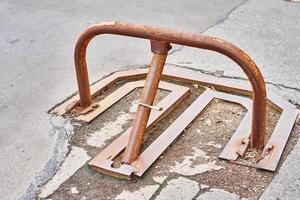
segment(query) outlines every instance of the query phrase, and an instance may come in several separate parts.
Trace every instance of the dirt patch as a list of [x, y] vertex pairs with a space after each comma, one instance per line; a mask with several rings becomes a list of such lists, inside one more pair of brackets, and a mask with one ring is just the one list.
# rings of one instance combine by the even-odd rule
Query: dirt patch
[[[48, 197], [52, 199], [113, 199], [123, 191], [134, 191], [144, 186], [148, 185], [161, 184], [160, 188], [154, 196], [155, 197], [164, 186], [168, 180], [179, 176], [183, 176], [196, 181], [200, 184], [205, 184], [212, 188], [222, 189], [250, 199], [258, 199], [276, 173], [259, 170], [252, 167], [234, 164], [217, 158], [221, 151], [236, 129], [245, 115], [245, 109], [239, 105], [218, 99], [212, 101], [206, 110], [194, 121], [168, 149], [151, 167], [142, 178], [138, 178], [130, 181], [120, 179], [97, 173], [92, 170], [86, 165], [78, 170], [71, 178], [63, 183], [56, 192]], [[117, 137], [122, 133], [118, 134], [105, 141], [105, 145], [98, 147], [92, 146], [87, 143], [88, 138], [94, 133], [102, 129], [106, 124], [116, 121], [120, 113], [131, 113], [130, 109], [133, 102], [139, 98], [141, 90], [136, 89], [109, 109], [99, 116], [89, 124], [83, 123], [75, 129], [75, 133], [72, 139], [72, 145], [84, 148], [92, 158], [95, 156]], [[193, 92], [170, 115], [159, 122], [146, 134], [142, 150], [146, 148], [206, 89], [204, 88], [183, 83], [182, 85], [189, 86]], [[268, 105], [267, 114], [267, 138], [273, 130], [280, 115], [280, 113]], [[297, 141], [299, 136], [299, 121], [295, 126], [287, 144], [286, 148], [278, 168], [279, 168]], [[240, 159], [244, 164], [254, 165], [251, 154], [247, 154], [245, 159]], [[169, 92], [159, 89], [156, 101], [157, 102], [164, 98]], [[132, 122], [132, 118], [128, 119], [120, 126], [124, 130], [128, 129]], [[152, 178], [159, 176], [168, 177], [161, 183], [155, 182]], [[72, 192], [75, 186], [77, 188], [76, 193]]]

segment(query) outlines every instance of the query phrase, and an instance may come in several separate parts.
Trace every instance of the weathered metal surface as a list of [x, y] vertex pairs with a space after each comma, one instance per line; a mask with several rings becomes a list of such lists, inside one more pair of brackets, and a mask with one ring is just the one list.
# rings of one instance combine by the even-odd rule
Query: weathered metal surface
[[[164, 109], [160, 111], [153, 110], [150, 115], [146, 131], [152, 127], [153, 125], [166, 116], [173, 110], [174, 110], [179, 103], [189, 94], [189, 88], [174, 84], [162, 82], [161, 81], [159, 87], [165, 86], [162, 88], [171, 91], [166, 97], [156, 105]], [[98, 163], [102, 163], [102, 160], [113, 160], [119, 153], [125, 149], [129, 136], [131, 127], [129, 129], [127, 130], [113, 142], [102, 151], [94, 158], [89, 162], [90, 166], [97, 171], [100, 171], [104, 173], [111, 173], [106, 171], [108, 165], [106, 164], [104, 167], [104, 172], [101, 166], [100, 168]], [[118, 171], [116, 171], [116, 175], [120, 176]], [[114, 172], [114, 167], [110, 170]]]
[[[152, 105], [154, 101], [157, 92], [159, 81], [160, 81], [163, 69], [167, 56], [168, 49], [169, 43], [161, 43], [156, 45], [155, 49], [156, 48], [158, 52], [162, 52], [159, 54], [153, 53], [152, 61], [150, 65], [149, 72], [148, 72], [140, 102], [147, 105]], [[148, 106], [146, 106], [139, 104], [136, 112], [128, 142], [122, 161], [129, 164], [135, 160], [139, 154], [142, 144], [145, 131], [150, 114], [151, 110]]]
[[[269, 153], [262, 153], [266, 155], [263, 160], [261, 157], [257, 164], [258, 168], [267, 170], [271, 171], [275, 171], [290, 134], [297, 117], [298, 113], [296, 107], [275, 94], [269, 90], [267, 98], [271, 106], [278, 110], [282, 112], [273, 132], [263, 152], [268, 152], [268, 147], [275, 145], [276, 148], [272, 149]], [[240, 84], [236, 84], [232, 83], [232, 81], [215, 77], [210, 77], [192, 73], [184, 72], [173, 69], [169, 69], [164, 71], [163, 78], [172, 80], [180, 80], [184, 82], [196, 83], [205, 86], [212, 86], [216, 89], [221, 91], [228, 92], [239, 93], [244, 95], [251, 96], [252, 94], [251, 89], [248, 85], [239, 83]], [[240, 131], [236, 131], [232, 136], [228, 143], [233, 145], [238, 144], [234, 146], [226, 145], [219, 157], [224, 159], [231, 160], [236, 160], [240, 154], [242, 156], [246, 152], [249, 140], [242, 140], [242, 138], [245, 138], [252, 133]]]
[[130, 165], [124, 164], [126, 165], [120, 165], [120, 167], [116, 168], [117, 167], [113, 167], [113, 161], [111, 160], [99, 160], [101, 161], [97, 161], [96, 165], [90, 164], [89, 163], [90, 167], [96, 171], [112, 176], [119, 177], [117, 178], [122, 178], [130, 180], [132, 176], [133, 172], [135, 172], [137, 169], [134, 167]]
[[[297, 111], [296, 107], [281, 98], [270, 91], [268, 93], [268, 100], [271, 105], [282, 113], [272, 135], [280, 135], [279, 133], [284, 134], [279, 138], [280, 143], [279, 147], [275, 148], [270, 159], [265, 159], [258, 162], [258, 167], [266, 170], [275, 171], [276, 167], [284, 149], [285, 145], [297, 116]], [[251, 88], [246, 84], [234, 84], [232, 81], [215, 77], [210, 77], [199, 74], [192, 73], [176, 70], [178, 69], [165, 69], [163, 72], [163, 79], [172, 80], [198, 84], [203, 86], [212, 87], [220, 91], [240, 94], [250, 96], [252, 95]], [[148, 71], [148, 69], [133, 69], [135, 70], [119, 71], [100, 81], [91, 86], [92, 96], [94, 97], [107, 87], [120, 80], [136, 80], [145, 78]], [[221, 158], [229, 160], [236, 160], [238, 155], [246, 152], [247, 145], [243, 146], [241, 138], [244, 136], [241, 135], [233, 134], [228, 143], [241, 144], [240, 149], [236, 146], [230, 150], [228, 150], [227, 146], [223, 149], [228, 153], [222, 152], [220, 156]], [[74, 102], [78, 102], [80, 96], [76, 95], [73, 97], [55, 108], [50, 112], [62, 115], [66, 112], [66, 107]], [[272, 163], [272, 166], [267, 167], [268, 163]], [[249, 132], [244, 132], [246, 137]], [[243, 142], [247, 144], [247, 140]]]
[[264, 148], [260, 159], [258, 159], [257, 168], [263, 169], [271, 171], [275, 171], [288, 139], [298, 115], [298, 110], [294, 106], [287, 102], [283, 100], [279, 97], [273, 94], [269, 94], [270, 100], [282, 109], [281, 115], [278, 121], [270, 138]]
[[[282, 112], [271, 137], [268, 143], [276, 136], [278, 143], [272, 142], [274, 144], [278, 144], [276, 148], [272, 150], [272, 155], [260, 160], [257, 164], [258, 168], [273, 171], [275, 171], [294, 123], [297, 117], [298, 112], [295, 106], [284, 100], [270, 91], [268, 93], [268, 101], [271, 106]], [[248, 96], [252, 96], [251, 86], [250, 88], [248, 84], [235, 84], [228, 79], [222, 79], [215, 77], [211, 77], [179, 70], [175, 69], [164, 69], [163, 74], [163, 79], [168, 80], [176, 80], [193, 84], [198, 84], [202, 86], [213, 87], [219, 91], [236, 93]], [[149, 69], [143, 68], [145, 69], [138, 69], [116, 72], [91, 86], [92, 96], [94, 97], [106, 88], [118, 81], [123, 80], [136, 80], [145, 78]], [[236, 160], [239, 155], [243, 155], [245, 153], [248, 146], [249, 140], [243, 140], [240, 138], [247, 138], [249, 132], [245, 131], [237, 131], [232, 136], [228, 143], [237, 144], [236, 146], [226, 145], [223, 151], [220, 155], [221, 158], [229, 160]], [[78, 102], [80, 96], [76, 95], [74, 97], [59, 105], [50, 112], [63, 115], [66, 111], [66, 107], [74, 102]], [[120, 152], [120, 144], [115, 143], [116, 152]], [[248, 111], [243, 120], [244, 121], [250, 113]], [[249, 123], [243, 123], [242, 121], [241, 125], [249, 126]], [[243, 130], [247, 130], [246, 126]], [[125, 149], [121, 146], [121, 150]], [[242, 129], [242, 126], [238, 127]], [[237, 133], [242, 133], [241, 135]]]
[[169, 50], [172, 48], [170, 44], [167, 42], [162, 41], [150, 40], [151, 44], [151, 52], [156, 54], [167, 55]]
[[105, 23], [94, 24], [83, 32], [77, 41], [74, 54], [80, 101], [81, 106], [87, 107], [87, 106], [91, 105], [91, 96], [89, 92], [89, 86], [86, 59], [86, 49], [90, 41], [96, 36], [102, 34], [111, 34], [142, 38], [157, 41], [161, 41], [165, 43], [172, 43], [215, 51], [225, 55], [237, 63], [243, 70], [247, 76], [251, 84], [253, 91], [253, 111], [251, 137], [251, 146], [258, 149], [263, 149], [264, 145], [265, 126], [266, 116], [266, 92], [264, 80], [261, 73], [255, 63], [247, 54], [237, 47], [230, 43], [221, 39], [197, 34], [177, 31], [168, 29], [118, 22], [103, 22]]
[[[194, 120], [202, 113], [203, 113], [211, 101], [215, 98], [241, 104], [243, 106], [248, 109], [251, 108], [251, 101], [247, 98], [215, 91], [207, 90], [202, 94], [171, 124], [143, 153], [131, 164], [131, 165], [138, 169], [138, 171], [133, 173], [138, 176], [142, 176], [145, 172], [155, 161], [175, 140], [189, 125]], [[244, 127], [249, 127], [246, 131], [250, 132], [250, 125], [251, 121], [249, 121], [251, 115], [251, 111], [249, 111], [236, 131], [242, 131]]]
[[[101, 92], [106, 90], [109, 87], [114, 84], [118, 81], [126, 80], [128, 81], [133, 80], [137, 80], [145, 78], [147, 74], [148, 70], [145, 68], [141, 69], [137, 69], [126, 71], [122, 71], [116, 72], [109, 76], [97, 82], [90, 87], [91, 91], [92, 97], [93, 98], [100, 94]], [[51, 110], [50, 113], [60, 115], [62, 115], [77, 107], [80, 107], [80, 99], [79, 94], [74, 95], [74, 96], [60, 104]]]
[[[106, 110], [125, 96], [136, 88], [143, 87], [143, 81], [137, 81], [135, 82], [130, 82], [126, 83], [115, 91], [109, 95], [104, 98], [104, 99], [97, 103], [97, 107], [95, 107], [92, 111], [88, 112], [85, 114], [81, 114], [75, 119], [88, 122], [92, 121], [94, 118]], [[89, 109], [89, 107], [87, 107], [87, 108], [80, 113], [85, 113], [85, 110]]]
[[[283, 106], [282, 113], [273, 133], [268, 143], [264, 146], [265, 134], [267, 97], [264, 80], [258, 68], [251, 58], [240, 49], [230, 43], [218, 38], [160, 28], [117, 22], [104, 22], [90, 27], [82, 33], [76, 44], [74, 55], [79, 94], [56, 108], [52, 112], [62, 114], [80, 106], [82, 110], [77, 119], [90, 121], [131, 91], [133, 87], [129, 83], [111, 94], [99, 103], [92, 102], [94, 97], [117, 80], [126, 77], [133, 79], [143, 78], [147, 75], [143, 92], [132, 127], [89, 163], [92, 167], [106, 173], [129, 178], [131, 174], [142, 175], [165, 149], [179, 136], [182, 131], [207, 106], [209, 98], [220, 97], [225, 100], [237, 102], [247, 108], [248, 112], [240, 125], [219, 156], [225, 159], [236, 160], [239, 156], [243, 156], [249, 146], [258, 150], [264, 150], [258, 160], [258, 167], [269, 170], [275, 170], [297, 116], [293, 106], [286, 106], [284, 102], [275, 98], [273, 104], [278, 108]], [[94, 37], [101, 34], [114, 34], [141, 38], [150, 40], [153, 57], [149, 71], [137, 70], [132, 74], [126, 72], [113, 75], [103, 80], [90, 88], [86, 60], [86, 50], [89, 43]], [[140, 151], [145, 131], [156, 121], [169, 112], [172, 106], [166, 104], [167, 111], [163, 110], [160, 114], [154, 115], [160, 110], [152, 110], [154, 100], [162, 74], [164, 78], [181, 80], [213, 86], [222, 91], [240, 92], [253, 98], [252, 110], [250, 111], [250, 100], [243, 97], [207, 91], [201, 96], [147, 149], [140, 155]], [[189, 75], [177, 72], [163, 71], [163, 67], [167, 56], [167, 52], [171, 48], [170, 43], [216, 51], [228, 57], [238, 64], [246, 74], [252, 88], [234, 85], [223, 81], [208, 79], [193, 74]], [[122, 166], [118, 168], [113, 167], [111, 160], [124, 150], [124, 143], [127, 143]], [[271, 94], [268, 98], [272, 101], [275, 95]], [[252, 123], [249, 121], [252, 116]], [[156, 118], [151, 117], [153, 114]]]
[[[109, 166], [102, 160], [111, 160], [122, 152], [124, 148], [118, 148], [119, 152], [114, 151], [116, 146], [122, 146], [126, 145], [126, 138], [128, 138], [128, 132], [126, 132], [117, 139], [117, 145], [111, 145], [104, 150], [105, 152], [112, 151], [114, 152], [113, 155], [111, 153], [104, 156], [99, 155], [94, 160], [92, 166], [99, 168], [103, 173], [102, 169], [116, 172], [116, 175], [120, 177], [119, 173], [122, 173], [122, 167], [124, 169], [131, 165], [133, 169], [136, 170], [131, 172], [138, 176], [142, 176], [145, 172], [155, 161], [174, 141], [193, 120], [202, 113], [209, 104], [214, 98], [222, 99], [228, 101], [238, 103], [242, 105], [247, 108], [251, 108], [251, 101], [247, 98], [238, 96], [210, 90], [206, 90], [203, 94], [196, 99], [166, 130], [143, 152], [138, 156], [138, 158], [129, 165], [127, 164], [122, 164], [120, 169], [119, 167], [117, 172], [110, 164]], [[250, 123], [249, 118], [245, 117], [237, 131], [243, 130], [244, 124], [248, 124], [248, 128], [247, 132], [250, 132]], [[126, 176], [126, 178], [130, 178], [132, 176], [127, 176], [127, 170], [124, 170], [123, 176]]]
[[236, 160], [239, 156], [243, 156], [247, 150], [249, 146], [249, 138], [251, 134], [251, 124], [249, 123], [252, 115], [251, 104], [250, 105], [248, 101], [239, 101], [238, 103], [244, 106], [248, 111], [247, 113], [241, 122], [240, 125], [236, 130], [232, 136], [223, 149], [220, 155], [219, 154], [219, 158], [230, 160]]

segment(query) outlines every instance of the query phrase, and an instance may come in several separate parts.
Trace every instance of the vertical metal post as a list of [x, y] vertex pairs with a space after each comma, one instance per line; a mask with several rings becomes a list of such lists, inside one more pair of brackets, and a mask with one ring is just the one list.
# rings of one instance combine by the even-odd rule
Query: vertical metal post
[[[152, 105], [154, 101], [163, 69], [167, 56], [168, 51], [171, 47], [169, 43], [164, 42], [160, 41], [151, 41], [151, 50], [153, 54], [152, 60], [146, 80], [142, 95], [140, 100], [142, 104]], [[151, 108], [140, 104], [137, 109], [136, 115], [133, 124], [123, 159], [123, 162], [129, 164], [135, 160], [139, 155], [143, 140], [143, 138], [146, 128], [151, 110]]]
[[92, 101], [89, 82], [87, 66], [86, 59], [86, 50], [88, 43], [90, 39], [88, 38], [87, 38], [83, 33], [77, 41], [75, 49], [74, 56], [75, 65], [76, 73], [78, 88], [80, 99], [80, 106], [85, 107], [87, 107], [91, 105]]

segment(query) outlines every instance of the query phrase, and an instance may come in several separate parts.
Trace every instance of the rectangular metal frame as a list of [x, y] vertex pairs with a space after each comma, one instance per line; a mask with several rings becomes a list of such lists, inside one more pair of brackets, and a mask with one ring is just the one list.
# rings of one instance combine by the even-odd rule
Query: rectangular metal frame
[[[128, 137], [129, 131], [127, 131], [118, 138], [110, 145], [107, 147], [88, 164], [94, 169], [103, 173], [107, 173], [119, 176], [120, 177], [130, 179], [133, 174], [137, 176], [142, 176], [145, 172], [155, 161], [168, 147], [183, 131], [196, 117], [200, 115], [214, 98], [217, 98], [232, 102], [239, 103], [247, 109], [249, 109], [251, 102], [250, 100], [244, 97], [233, 95], [215, 91], [210, 90], [206, 90], [203, 94], [196, 99], [164, 132], [145, 150], [141, 153], [137, 159], [130, 164], [122, 164], [120, 168], [116, 168], [112, 167], [113, 159], [123, 151], [127, 144]], [[251, 117], [251, 112], [248, 112], [237, 130], [237, 132], [245, 130], [250, 133], [251, 125], [250, 127], [249, 117]], [[117, 151], [116, 149], [117, 145], [118, 147]]]
[[[129, 166], [118, 168], [114, 168], [110, 165], [112, 165], [112, 160], [123, 151], [126, 146], [130, 132], [130, 127], [120, 136], [99, 154], [89, 162], [90, 166], [97, 171], [100, 171], [104, 173], [114, 173], [114, 175], [125, 178], [129, 178], [128, 174], [131, 170], [131, 174], [134, 170], [134, 168]], [[166, 116], [173, 110], [174, 110], [179, 103], [189, 94], [189, 88], [174, 84], [165, 82], [160, 82], [159, 87], [160, 88], [171, 91], [168, 95], [157, 104], [158, 107], [162, 107], [164, 110], [160, 111], [153, 110], [150, 115], [146, 130], [149, 130], [153, 125]]]
[[[275, 171], [285, 146], [298, 114], [296, 107], [270, 91], [269, 91], [267, 96], [269, 104], [277, 109], [277, 110], [282, 111], [273, 133], [263, 151], [264, 158], [263, 156], [257, 163], [257, 167], [266, 170]], [[237, 93], [248, 96], [252, 95], [251, 87], [249, 85], [238, 83], [234, 83], [230, 80], [226, 80], [215, 77], [204, 76], [199, 74], [185, 72], [174, 69], [167, 69], [169, 68], [163, 70], [163, 79], [187, 82], [195, 84], [199, 84], [203, 86], [212, 87], [220, 91], [226, 92]], [[243, 155], [246, 151], [248, 147], [248, 142], [247, 137], [249, 137], [250, 131], [246, 132], [249, 125], [244, 124], [243, 131], [236, 131], [220, 155], [221, 158], [231, 160], [236, 160], [239, 155]], [[120, 71], [113, 74], [98, 82], [91, 86], [92, 96], [95, 97], [102, 91], [119, 80], [136, 80], [145, 78], [149, 69], [144, 69], [137, 69], [125, 71]], [[78, 106], [79, 96], [75, 94], [75, 96], [55, 108], [50, 112], [62, 115], [66, 112], [70, 106]], [[116, 147], [118, 152], [120, 148]]]

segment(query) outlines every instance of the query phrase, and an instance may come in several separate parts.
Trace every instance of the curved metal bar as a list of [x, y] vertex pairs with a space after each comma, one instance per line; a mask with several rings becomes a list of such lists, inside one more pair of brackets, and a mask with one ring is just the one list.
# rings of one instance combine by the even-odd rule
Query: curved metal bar
[[87, 29], [82, 33], [77, 41], [74, 54], [77, 79], [81, 106], [87, 106], [91, 104], [91, 100], [86, 59], [86, 49], [91, 39], [100, 34], [111, 34], [127, 36], [147, 39], [160, 41], [204, 49], [215, 51], [227, 56], [239, 65], [247, 76], [251, 84], [253, 92], [253, 112], [251, 136], [251, 146], [258, 149], [264, 148], [266, 112], [266, 92], [264, 79], [260, 71], [252, 59], [240, 49], [232, 44], [219, 38], [204, 36], [197, 34], [177, 31], [149, 26], [140, 25], [118, 22], [105, 22], [93, 25]]

